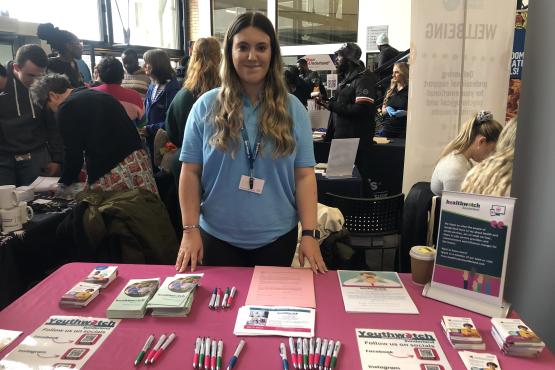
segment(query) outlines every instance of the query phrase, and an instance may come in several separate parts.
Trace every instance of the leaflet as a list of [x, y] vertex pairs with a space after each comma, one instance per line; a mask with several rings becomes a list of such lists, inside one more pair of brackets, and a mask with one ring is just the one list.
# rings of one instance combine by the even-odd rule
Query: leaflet
[[286, 306], [244, 306], [239, 308], [236, 322], [234, 330], [234, 335], [245, 336], [263, 336], [270, 335], [303, 337], [309, 338], [314, 336], [315, 316], [315, 309]]
[[362, 366], [366, 370], [372, 369], [421, 370], [451, 370], [450, 365], [434, 333], [435, 332], [404, 330], [370, 329], [355, 329]]
[[20, 331], [16, 331], [0, 329], [0, 351], [1, 351], [9, 345], [23, 333]]
[[390, 313], [413, 314], [418, 314], [419, 312], [402, 282], [397, 273], [384, 271], [353, 271], [337, 270], [344, 304], [346, 312]]
[[467, 370], [501, 370], [499, 362], [496, 356], [492, 354], [486, 353], [479, 353], [467, 351], [460, 351], [459, 354]]
[[4, 358], [0, 362], [0, 368], [11, 369], [17, 369], [38, 370], [56, 368], [70, 368], [81, 369], [90, 357], [113, 331], [120, 321], [101, 318], [70, 316], [51, 316], [47, 321], [28, 336]]

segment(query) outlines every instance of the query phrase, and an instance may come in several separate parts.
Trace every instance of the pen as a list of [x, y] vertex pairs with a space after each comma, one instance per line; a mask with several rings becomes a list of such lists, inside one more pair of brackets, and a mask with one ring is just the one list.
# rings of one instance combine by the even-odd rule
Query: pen
[[242, 350], [245, 344], [245, 341], [241, 339], [236, 349], [234, 354], [230, 360], [230, 361], [227, 367], [227, 370], [231, 370], [233, 368], [237, 361], [240, 353]]
[[199, 369], [203, 368], [204, 363], [205, 351], [205, 338], [202, 338], [201, 340], [199, 361], [198, 366]]
[[335, 348], [334, 348], [330, 366], [329, 368], [330, 370], [335, 369], [336, 364], [338, 355], [340, 348], [341, 344], [338, 340], [335, 344]]
[[303, 367], [303, 353], [302, 338], [298, 338], [297, 341], [297, 364], [299, 369], [302, 369]]
[[214, 305], [214, 309], [218, 310], [220, 307], [220, 302], [222, 295], [221, 289], [219, 288], [217, 288], [217, 292], [215, 301]]
[[217, 293], [217, 288], [214, 288], [210, 301], [208, 306], [210, 309], [214, 309], [214, 306]]
[[308, 369], [309, 361], [309, 346], [307, 338], [303, 338], [302, 340], [303, 354], [303, 367], [305, 370]]
[[322, 343], [321, 351], [320, 353], [319, 370], [322, 370], [324, 366], [327, 349], [328, 344], [328, 340], [326, 339], [324, 339]]
[[151, 364], [155, 364], [154, 363], [168, 347], [173, 341], [175, 339], [176, 335], [175, 333], [171, 333], [167, 338], [159, 349], [155, 354], [151, 360]]
[[150, 351], [144, 363], [147, 365], [149, 364], [154, 356], [165, 340], [166, 339], [166, 335], [164, 333], [159, 339], [156, 344]]
[[283, 369], [284, 370], [289, 370], [288, 364], [287, 357], [286, 347], [284, 343], [280, 343], [280, 355], [282, 359]]
[[228, 301], [230, 291], [229, 287], [226, 287], [222, 301], [222, 308], [226, 308], [229, 307], [227, 303]]
[[217, 349], [218, 344], [216, 340], [213, 340], [212, 342], [211, 357], [211, 361], [210, 366], [211, 364], [211, 370], [215, 370], [216, 365]]
[[295, 346], [294, 338], [290, 337], [289, 339], [289, 343], [291, 355], [292, 362], [295, 369], [297, 369], [297, 360]]
[[329, 340], [328, 345], [327, 352], [325, 358], [324, 369], [328, 369], [330, 364], [330, 363], [334, 348], [334, 344], [333, 340]]
[[205, 342], [205, 351], [204, 364], [204, 368], [205, 370], [209, 370], [210, 363], [211, 345], [211, 339], [208, 337], [206, 337]]
[[231, 305], [236, 294], [236, 287], [232, 287], [228, 300], [227, 305], [228, 308], [232, 306]]
[[196, 369], [198, 365], [199, 355], [200, 354], [202, 338], [201, 337], [197, 337], [194, 349], [193, 366], [194, 369]]
[[216, 370], [220, 370], [222, 367], [223, 349], [223, 342], [221, 339], [218, 341], [217, 354], [217, 359]]
[[322, 342], [320, 337], [319, 336], [316, 340], [316, 342], [314, 354], [314, 369], [317, 369], [320, 360], [320, 356], [321, 346]]
[[144, 345], [139, 353], [136, 358], [134, 362], [134, 366], [137, 366], [142, 360], [144, 356], [150, 347], [152, 343], [154, 340], [154, 335], [150, 335], [147, 339]]
[[310, 338], [309, 341], [309, 356], [308, 360], [309, 364], [309, 369], [312, 369], [314, 364], [314, 357], [315, 343], [313, 338]]

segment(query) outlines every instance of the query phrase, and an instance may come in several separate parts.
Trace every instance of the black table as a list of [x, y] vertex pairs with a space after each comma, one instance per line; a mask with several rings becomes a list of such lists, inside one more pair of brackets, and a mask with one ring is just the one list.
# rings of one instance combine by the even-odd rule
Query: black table
[[318, 202], [327, 205], [328, 203], [326, 193], [331, 193], [339, 195], [354, 197], [362, 197], [362, 180], [356, 167], [353, 171], [353, 177], [337, 178], [328, 178], [320, 174], [316, 174], [317, 184]]
[[[399, 194], [402, 190], [402, 186], [404, 165], [405, 139], [396, 139], [391, 139], [393, 141], [388, 144], [373, 144], [367, 155], [369, 158], [367, 168], [359, 168], [360, 173], [367, 177], [368, 185], [365, 184], [365, 192], [367, 197], [382, 197]], [[314, 150], [315, 158], [317, 163], [327, 163], [331, 142], [314, 141]]]
[[53, 270], [67, 262], [56, 238], [56, 231], [57, 227], [66, 215], [69, 209], [63, 212], [36, 213], [33, 219], [24, 225], [23, 233], [18, 232], [0, 236], [0, 310], [23, 294], [36, 283], [42, 280]]

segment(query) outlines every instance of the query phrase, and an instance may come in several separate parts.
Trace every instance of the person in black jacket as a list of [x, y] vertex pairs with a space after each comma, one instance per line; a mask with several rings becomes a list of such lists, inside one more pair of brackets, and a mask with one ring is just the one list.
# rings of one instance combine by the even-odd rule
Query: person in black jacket
[[5, 67], [1, 64], [0, 65], [0, 92], [3, 92], [7, 82], [7, 71]]
[[317, 98], [316, 102], [331, 111], [330, 119], [324, 140], [348, 138], [360, 138], [359, 146], [355, 163], [361, 173], [364, 185], [368, 176], [366, 169], [369, 168], [370, 152], [375, 130], [375, 117], [376, 109], [374, 104], [376, 79], [373, 73], [364, 68], [360, 65], [361, 49], [356, 43], [349, 42], [342, 45], [340, 49], [336, 51], [336, 65], [339, 81], [335, 96], [328, 101]]
[[60, 171], [63, 154], [61, 138], [55, 122], [47, 120], [43, 110], [33, 105], [28, 90], [33, 81], [44, 73], [47, 65], [47, 55], [40, 46], [28, 44], [20, 47], [13, 62], [8, 63], [6, 73], [6, 85], [3, 92], [0, 96], [0, 185], [29, 185], [39, 176], [56, 176]]
[[65, 157], [64, 167], [59, 183], [69, 185], [77, 182], [85, 159], [87, 175], [87, 182], [91, 189], [112, 190], [125, 190], [141, 188], [158, 193], [146, 151], [143, 147], [137, 130], [121, 104], [110, 95], [87, 88], [72, 89], [69, 81], [65, 76], [58, 74], [48, 74], [35, 81], [30, 89], [32, 99], [38, 106], [47, 107], [56, 114], [57, 121], [64, 141]]

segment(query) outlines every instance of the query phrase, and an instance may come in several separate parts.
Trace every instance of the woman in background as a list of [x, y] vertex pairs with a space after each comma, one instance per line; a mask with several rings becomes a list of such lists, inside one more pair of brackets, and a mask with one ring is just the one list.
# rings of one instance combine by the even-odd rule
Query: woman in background
[[81, 43], [77, 36], [70, 32], [65, 30], [61, 30], [49, 23], [38, 25], [37, 35], [40, 39], [45, 40], [53, 49], [59, 53], [58, 57], [49, 58], [47, 69], [48, 72], [66, 75], [70, 81], [72, 87], [76, 88], [84, 85], [83, 78], [79, 70], [76, 60], [81, 59], [83, 50]]
[[473, 168], [467, 175], [461, 187], [461, 191], [470, 193], [491, 195], [498, 196], [510, 196], [512, 180], [512, 174], [517, 126], [517, 118], [515, 117], [509, 121], [501, 133], [496, 147], [496, 151], [492, 156]]
[[408, 99], [409, 67], [407, 63], [403, 62], [399, 62], [394, 64], [392, 77], [390, 86], [385, 95], [381, 113], [384, 118], [382, 135], [389, 138], [399, 137], [404, 138], [406, 134]]
[[477, 162], [481, 162], [489, 156], [495, 149], [502, 127], [500, 123], [493, 119], [493, 115], [489, 112], [485, 111], [481, 111], [475, 115], [464, 124], [457, 137], [448, 144], [443, 150], [440, 156], [440, 159], [434, 170], [431, 180], [431, 189], [434, 194], [441, 195], [443, 190], [452, 191], [459, 191], [462, 183], [466, 175], [473, 166], [472, 161]]

